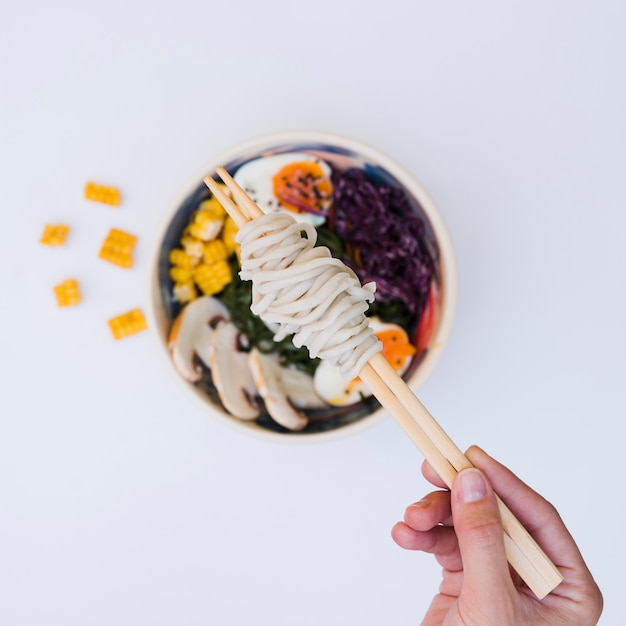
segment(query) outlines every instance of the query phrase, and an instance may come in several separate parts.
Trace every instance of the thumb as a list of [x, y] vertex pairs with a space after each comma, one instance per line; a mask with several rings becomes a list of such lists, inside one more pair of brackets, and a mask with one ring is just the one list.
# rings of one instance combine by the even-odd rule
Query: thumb
[[480, 610], [493, 605], [495, 599], [501, 605], [503, 596], [513, 598], [514, 589], [507, 562], [504, 544], [504, 533], [494, 491], [484, 474], [476, 468], [468, 468], [458, 473], [452, 487], [452, 508], [453, 520], [463, 564], [464, 575], [461, 596], [463, 602], [473, 605], [474, 609]]

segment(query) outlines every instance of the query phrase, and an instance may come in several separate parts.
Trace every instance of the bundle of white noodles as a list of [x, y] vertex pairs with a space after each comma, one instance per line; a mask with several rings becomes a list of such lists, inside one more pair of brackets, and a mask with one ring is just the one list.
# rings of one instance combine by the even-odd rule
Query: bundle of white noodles
[[333, 258], [327, 247], [314, 247], [317, 236], [315, 228], [308, 224], [296, 222], [291, 216], [281, 213], [271, 213], [250, 221], [240, 229], [236, 239], [241, 245], [241, 280], [253, 280], [251, 310], [270, 326], [278, 324], [280, 328], [274, 337], [277, 342], [293, 333], [293, 342], [296, 347], [307, 346], [310, 356], [328, 360], [340, 368], [342, 376], [348, 380], [357, 376], [369, 358], [382, 348], [380, 341], [374, 336], [365, 313], [369, 302], [374, 300], [375, 282], [361, 285], [356, 275], [339, 260]]

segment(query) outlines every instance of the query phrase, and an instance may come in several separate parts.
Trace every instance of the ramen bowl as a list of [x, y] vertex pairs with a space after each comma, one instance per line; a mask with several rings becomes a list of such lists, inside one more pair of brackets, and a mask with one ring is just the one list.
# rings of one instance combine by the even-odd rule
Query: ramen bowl
[[[324, 363], [309, 358], [305, 347], [297, 351], [288, 340], [279, 347], [272, 343], [273, 331], [249, 312], [250, 286], [239, 279], [235, 231], [202, 180], [222, 166], [239, 181], [265, 212], [283, 210], [316, 227], [319, 242], [340, 258], [364, 281], [377, 284], [376, 299], [368, 313], [375, 324], [397, 339], [399, 326], [409, 347], [399, 358], [399, 372], [413, 390], [418, 390], [432, 372], [448, 340], [455, 312], [457, 278], [453, 246], [441, 213], [420, 183], [407, 169], [382, 152], [355, 139], [324, 132], [302, 131], [277, 133], [254, 138], [213, 157], [178, 191], [163, 215], [150, 258], [147, 312], [165, 365], [183, 393], [190, 397], [209, 417], [245, 433], [284, 442], [310, 442], [350, 435], [385, 419], [387, 414], [358, 379], [344, 381]], [[291, 195], [291, 182], [304, 185], [313, 204], [307, 207]], [[313, 179], [326, 181], [320, 187], [310, 186]]]

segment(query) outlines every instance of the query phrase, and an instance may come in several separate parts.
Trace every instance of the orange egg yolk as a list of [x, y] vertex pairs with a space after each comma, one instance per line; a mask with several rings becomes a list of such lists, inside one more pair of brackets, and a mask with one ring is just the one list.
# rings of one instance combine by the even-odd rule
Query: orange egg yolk
[[292, 162], [279, 170], [273, 177], [273, 186], [274, 194], [284, 208], [297, 212], [315, 212], [326, 208], [332, 193], [332, 183], [326, 176], [320, 164], [313, 161]]
[[401, 328], [384, 329], [374, 333], [382, 343], [382, 354], [397, 372], [404, 366], [406, 359], [414, 355], [416, 351], [415, 347], [409, 343], [406, 333]]
[[[381, 341], [382, 345], [381, 353], [394, 369], [396, 371], [400, 371], [405, 364], [407, 358], [412, 357], [416, 352], [415, 346], [410, 343], [407, 335], [403, 329], [399, 328], [390, 328], [386, 329], [381, 329], [373, 334]], [[361, 380], [358, 375], [351, 382], [357, 382]]]

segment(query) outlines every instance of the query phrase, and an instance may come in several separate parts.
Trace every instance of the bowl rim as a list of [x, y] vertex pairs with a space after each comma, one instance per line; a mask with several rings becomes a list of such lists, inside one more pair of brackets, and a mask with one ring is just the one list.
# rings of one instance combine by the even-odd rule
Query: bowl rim
[[162, 214], [152, 240], [148, 255], [149, 268], [146, 285], [148, 327], [151, 335], [155, 336], [159, 354], [163, 357], [170, 372], [186, 394], [197, 402], [204, 411], [235, 430], [269, 441], [284, 443], [312, 443], [339, 439], [365, 430], [387, 418], [390, 413], [381, 407], [355, 422], [332, 430], [316, 433], [280, 433], [257, 427], [228, 415], [210, 404], [198, 389], [180, 376], [173, 363], [167, 344], [167, 337], [161, 336], [157, 305], [159, 299], [158, 264], [162, 243], [172, 218], [182, 203], [198, 186], [204, 177], [218, 166], [233, 160], [242, 154], [276, 145], [294, 143], [317, 143], [340, 147], [357, 153], [386, 169], [417, 199], [431, 224], [440, 250], [442, 297], [441, 315], [437, 330], [431, 339], [431, 347], [408, 383], [413, 392], [423, 385], [431, 374], [440, 358], [450, 336], [457, 306], [458, 280], [456, 260], [452, 240], [442, 215], [428, 192], [409, 170], [379, 149], [351, 137], [333, 132], [313, 130], [290, 130], [262, 134], [238, 143], [213, 156], [197, 169], [177, 191]]

